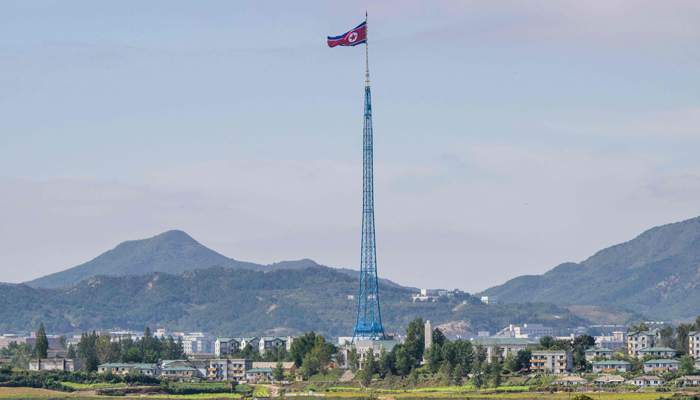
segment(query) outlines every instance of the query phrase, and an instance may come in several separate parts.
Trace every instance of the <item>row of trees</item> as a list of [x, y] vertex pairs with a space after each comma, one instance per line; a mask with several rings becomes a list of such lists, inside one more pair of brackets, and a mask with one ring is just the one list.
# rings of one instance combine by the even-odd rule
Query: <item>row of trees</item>
[[83, 368], [87, 371], [96, 371], [99, 364], [116, 362], [133, 363], [156, 363], [164, 359], [180, 359], [184, 357], [184, 352], [181, 337], [176, 342], [171, 336], [158, 338], [154, 337], [147, 326], [142, 338], [133, 339], [129, 336], [114, 342], [108, 334], [98, 335], [94, 330], [91, 334], [83, 333], [77, 347], [77, 351], [70, 345], [68, 351], [68, 358], [78, 357], [83, 359]]

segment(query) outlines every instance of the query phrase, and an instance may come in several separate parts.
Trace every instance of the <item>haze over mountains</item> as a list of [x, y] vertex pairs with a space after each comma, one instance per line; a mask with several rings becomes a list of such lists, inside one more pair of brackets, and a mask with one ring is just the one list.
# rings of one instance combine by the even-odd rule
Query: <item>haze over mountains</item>
[[630, 241], [604, 249], [581, 263], [564, 263], [542, 275], [527, 275], [512, 279], [503, 284], [484, 291], [482, 295], [497, 296], [506, 302], [524, 302], [533, 301], [552, 302], [564, 306], [587, 305], [614, 305], [631, 309], [660, 320], [695, 318], [700, 312], [700, 217], [652, 228]]
[[[347, 296], [356, 294], [358, 271], [327, 268], [307, 259], [264, 265], [234, 260], [208, 249], [182, 231], [170, 231], [148, 239], [125, 242], [85, 264], [20, 285], [0, 285], [0, 301], [9, 305], [0, 311], [0, 327], [8, 331], [31, 328], [40, 319], [57, 330], [67, 332], [82, 329], [141, 328], [147, 325], [177, 329], [247, 332], [298, 332], [308, 329], [344, 335], [351, 331], [357, 304]], [[416, 291], [382, 279], [382, 312], [388, 326], [397, 331], [411, 318], [422, 316], [458, 333], [501, 329], [500, 324], [545, 322], [560, 329], [592, 323], [595, 319], [586, 315], [579, 306], [603, 306], [596, 313], [608, 311], [616, 323], [634, 322], [649, 317], [659, 320], [692, 319], [700, 313], [700, 217], [651, 229], [631, 241], [602, 250], [581, 263], [565, 263], [542, 275], [519, 277], [468, 298], [467, 302], [412, 303], [410, 293]], [[481, 294], [499, 297], [506, 305], [482, 307], [477, 299]], [[561, 305], [578, 312], [576, 317]]]

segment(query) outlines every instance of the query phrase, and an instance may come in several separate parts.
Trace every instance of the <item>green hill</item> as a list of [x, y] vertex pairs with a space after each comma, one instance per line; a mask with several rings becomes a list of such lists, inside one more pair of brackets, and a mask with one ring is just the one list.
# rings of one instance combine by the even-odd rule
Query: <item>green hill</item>
[[[338, 336], [351, 334], [355, 321], [357, 303], [347, 296], [357, 294], [359, 279], [327, 267], [312, 267], [301, 269], [280, 269], [267, 272], [211, 267], [175, 275], [159, 272], [135, 276], [98, 276], [72, 286], [56, 289], [35, 288], [25, 285], [0, 286], [0, 332], [24, 332], [35, 329], [41, 321], [51, 333], [68, 333], [92, 330], [163, 328], [175, 331], [203, 331], [225, 335], [251, 335], [297, 333], [313, 330], [327, 335]], [[381, 307], [384, 324], [388, 332], [402, 332], [410, 320], [419, 317], [429, 319], [436, 325], [451, 322], [469, 332], [481, 330], [497, 331], [511, 323], [543, 323], [556, 328], [557, 332], [566, 333], [566, 328], [588, 324], [587, 320], [577, 317], [568, 310], [548, 304], [510, 304], [486, 306], [476, 298], [466, 295], [462, 298], [432, 303], [412, 303], [410, 290], [380, 283]]]
[[630, 241], [602, 250], [581, 263], [568, 263], [562, 264], [542, 275], [532, 275], [515, 278], [503, 284], [484, 291], [482, 295], [496, 296], [507, 302], [553, 302], [561, 306], [590, 305], [623, 307], [661, 320], [695, 318], [700, 312], [700, 232], [700, 217], [654, 228], [647, 231]]
[[184, 232], [176, 230], [172, 230], [148, 239], [128, 241], [122, 243], [92, 260], [81, 265], [27, 282], [30, 287], [57, 288], [71, 285], [98, 275], [141, 275], [158, 271], [176, 274], [186, 271], [216, 266], [235, 269], [242, 268], [261, 271], [275, 269], [301, 268], [318, 265], [313, 260], [285, 261], [269, 265], [263, 265], [235, 260], [224, 256], [202, 245]]

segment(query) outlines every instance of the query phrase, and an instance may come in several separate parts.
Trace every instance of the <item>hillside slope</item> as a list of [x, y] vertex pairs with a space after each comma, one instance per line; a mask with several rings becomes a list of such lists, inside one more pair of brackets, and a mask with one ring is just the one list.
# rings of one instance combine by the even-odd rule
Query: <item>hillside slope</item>
[[562, 306], [585, 305], [613, 305], [627, 308], [661, 320], [693, 318], [700, 313], [700, 235], [700, 217], [658, 227], [646, 231], [631, 241], [602, 250], [583, 262], [562, 264], [542, 275], [532, 275], [515, 278], [503, 284], [484, 291], [481, 295], [497, 296], [507, 302], [527, 302], [532, 301], [553, 302]]
[[[332, 336], [350, 335], [355, 324], [357, 303], [347, 296], [357, 294], [358, 279], [326, 267], [313, 267], [302, 269], [281, 269], [267, 272], [211, 267], [175, 275], [159, 272], [137, 276], [98, 276], [71, 286], [58, 289], [32, 288], [26, 285], [0, 286], [0, 326], [0, 332], [26, 332], [34, 329], [41, 321], [50, 333], [70, 333], [92, 330], [163, 328], [175, 331], [204, 331], [222, 335], [250, 335], [300, 333], [312, 330]], [[570, 311], [547, 304], [507, 304], [500, 306], [487, 306], [474, 297], [434, 303], [413, 303], [408, 289], [380, 284], [381, 308], [384, 325], [388, 332], [402, 332], [410, 319], [421, 317], [432, 320], [435, 324], [450, 323], [464, 332], [475, 332], [479, 330], [499, 330], [511, 323], [545, 323], [565, 334], [566, 328], [584, 325], [589, 321], [573, 315]]]
[[182, 231], [172, 230], [150, 238], [141, 240], [126, 241], [90, 261], [75, 267], [30, 281], [25, 283], [32, 287], [57, 288], [71, 285], [98, 275], [140, 275], [152, 272], [165, 272], [176, 274], [187, 271], [215, 266], [236, 269], [244, 268], [254, 270], [288, 269], [301, 268], [318, 265], [313, 260], [285, 261], [269, 265], [263, 265], [235, 260], [222, 255], [204, 246]]

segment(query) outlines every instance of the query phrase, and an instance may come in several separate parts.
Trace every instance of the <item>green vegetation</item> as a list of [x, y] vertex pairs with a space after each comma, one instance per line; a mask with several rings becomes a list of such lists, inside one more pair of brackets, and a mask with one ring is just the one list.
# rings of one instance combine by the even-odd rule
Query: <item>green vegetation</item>
[[[698, 310], [695, 306], [700, 300], [700, 292], [693, 289], [700, 279], [697, 273], [697, 261], [700, 257], [700, 248], [695, 245], [700, 239], [700, 217], [648, 230], [631, 241], [602, 250], [581, 263], [564, 263], [542, 275], [519, 277], [485, 291], [479, 295], [497, 296], [507, 302], [554, 302], [565, 306], [614, 304], [627, 308], [639, 310], [646, 315], [664, 320], [690, 318]], [[678, 277], [683, 277], [685, 284], [677, 284]]]
[[184, 357], [183, 345], [180, 337], [176, 343], [172, 337], [158, 339], [154, 338], [149, 328], [146, 327], [143, 337], [133, 341], [130, 336], [113, 342], [108, 334], [98, 335], [94, 330], [91, 334], [83, 333], [78, 345], [77, 356], [83, 359], [83, 369], [87, 371], [96, 371], [99, 364], [120, 362], [129, 363], [156, 363], [160, 360], [167, 359], [180, 359]]
[[[36, 289], [23, 285], [0, 285], [0, 331], [11, 332], [34, 330], [40, 320], [49, 333], [73, 333], [85, 331], [156, 326], [175, 331], [186, 331], [195, 325], [204, 331], [226, 336], [232, 332], [245, 336], [276, 329], [279, 334], [315, 331], [328, 336], [340, 336], [353, 331], [357, 304], [346, 297], [357, 292], [358, 279], [326, 267], [275, 270], [268, 273], [212, 267], [175, 275], [156, 273], [138, 276], [99, 276], [66, 289]], [[421, 316], [429, 318], [435, 325], [455, 321], [466, 324], [471, 331], [484, 330], [496, 331], [510, 323], [543, 323], [563, 333], [567, 327], [587, 325], [587, 321], [551, 304], [504, 304], [487, 306], [475, 297], [466, 295], [431, 303], [411, 302], [409, 289], [381, 284], [383, 324], [388, 332], [402, 331], [409, 322]], [[422, 350], [420, 325], [415, 340], [409, 340], [408, 355], [413, 357]]]

